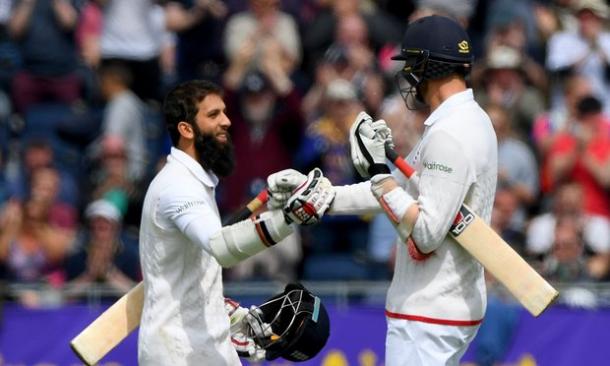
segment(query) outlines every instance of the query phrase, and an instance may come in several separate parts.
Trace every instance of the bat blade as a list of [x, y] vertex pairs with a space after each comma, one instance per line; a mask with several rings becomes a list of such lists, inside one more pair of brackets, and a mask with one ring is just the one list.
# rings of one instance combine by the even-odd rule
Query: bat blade
[[556, 299], [559, 293], [537, 272], [507, 243], [489, 226], [468, 207], [464, 204], [460, 209], [458, 216], [451, 227], [450, 232], [454, 239], [486, 268], [499, 282], [503, 284], [518, 301], [534, 316], [538, 316]]
[[144, 290], [143, 283], [141, 282], [123, 296], [74, 338], [71, 340], [70, 345], [72, 349], [81, 360], [87, 365], [95, 365], [108, 353], [134, 330], [139, 325], [144, 297]]

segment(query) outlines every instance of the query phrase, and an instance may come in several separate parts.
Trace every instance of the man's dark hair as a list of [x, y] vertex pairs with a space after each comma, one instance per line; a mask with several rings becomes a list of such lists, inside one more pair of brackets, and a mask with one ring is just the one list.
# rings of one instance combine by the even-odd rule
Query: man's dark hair
[[133, 81], [133, 77], [132, 73], [128, 67], [124, 62], [116, 61], [110, 61], [102, 64], [98, 70], [98, 74], [101, 79], [108, 77], [114, 78], [126, 87], [129, 88], [132, 86]]
[[583, 117], [601, 113], [603, 109], [603, 104], [595, 97], [590, 95], [584, 97], [578, 101], [577, 105], [577, 109], [579, 116]]
[[195, 126], [195, 121], [198, 110], [198, 104], [206, 97], [211, 94], [222, 96], [222, 90], [219, 86], [212, 82], [204, 80], [192, 80], [180, 84], [170, 91], [167, 95], [164, 101], [163, 110], [166, 126], [172, 141], [173, 146], [177, 146], [180, 136], [177, 127], [178, 123], [183, 121]]

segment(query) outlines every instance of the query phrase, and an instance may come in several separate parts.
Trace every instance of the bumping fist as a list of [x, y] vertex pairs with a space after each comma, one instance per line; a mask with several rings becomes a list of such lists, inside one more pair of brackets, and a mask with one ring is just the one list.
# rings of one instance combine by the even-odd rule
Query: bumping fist
[[329, 180], [323, 176], [322, 172], [319, 168], [315, 168], [309, 173], [305, 182], [297, 188], [288, 200], [284, 208], [285, 217], [289, 220], [301, 225], [311, 225], [319, 222], [326, 211], [330, 206], [335, 196], [335, 192]]
[[386, 164], [385, 146], [388, 141], [393, 147], [391, 131], [384, 121], [380, 120], [373, 122], [372, 118], [365, 112], [361, 112], [356, 118], [350, 130], [350, 140], [351, 156], [354, 166], [360, 175], [364, 178], [370, 177], [379, 174], [387, 174], [391, 172]]
[[270, 197], [267, 206], [270, 210], [282, 208], [285, 206], [293, 191], [303, 184], [307, 180], [307, 176], [293, 169], [286, 169], [270, 175], [267, 179], [268, 191]]

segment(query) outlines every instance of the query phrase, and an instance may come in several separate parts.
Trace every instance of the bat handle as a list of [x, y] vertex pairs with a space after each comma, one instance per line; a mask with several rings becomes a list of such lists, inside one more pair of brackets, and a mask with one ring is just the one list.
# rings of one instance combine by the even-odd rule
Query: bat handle
[[253, 199], [243, 208], [232, 216], [226, 221], [225, 225], [230, 225], [246, 219], [254, 212], [262, 206], [268, 201], [269, 197], [268, 190], [264, 189]]
[[415, 170], [401, 157], [394, 151], [387, 142], [385, 145], [385, 152], [386, 156], [403, 174], [409, 178], [415, 173]]

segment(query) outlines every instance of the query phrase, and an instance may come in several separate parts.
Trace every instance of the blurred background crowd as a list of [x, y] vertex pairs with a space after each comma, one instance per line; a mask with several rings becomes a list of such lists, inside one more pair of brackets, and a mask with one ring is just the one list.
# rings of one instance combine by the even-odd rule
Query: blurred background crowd
[[[498, 137], [500, 176], [491, 226], [550, 280], [559, 282], [606, 281], [610, 278], [610, 45], [608, 4], [602, 0], [164, 0], [0, 0], [0, 278], [5, 283], [41, 284], [82, 289], [101, 282], [122, 293], [142, 279], [138, 262], [138, 230], [142, 201], [148, 183], [162, 165], [170, 147], [160, 110], [163, 96], [175, 83], [195, 78], [211, 79], [224, 87], [237, 163], [235, 174], [219, 183], [218, 200], [221, 213], [227, 217], [264, 188], [268, 174], [290, 167], [305, 172], [318, 165], [335, 186], [359, 182], [350, 160], [348, 130], [359, 110], [389, 122], [398, 151], [405, 156], [421, 134], [426, 111], [408, 111], [393, 82], [401, 64], [393, 61], [408, 21], [435, 13], [455, 18], [468, 30], [477, 56], [470, 80], [477, 100], [489, 113]], [[389, 220], [382, 216], [325, 217], [320, 225], [302, 228], [284, 242], [226, 271], [225, 280], [388, 280], [392, 274], [395, 236]], [[29, 291], [18, 300], [33, 307], [45, 301]]]

